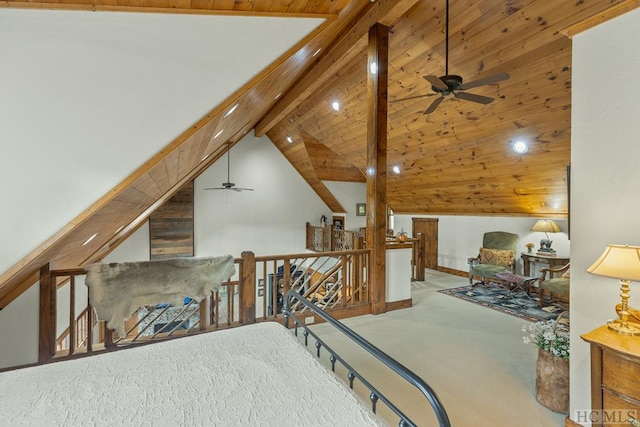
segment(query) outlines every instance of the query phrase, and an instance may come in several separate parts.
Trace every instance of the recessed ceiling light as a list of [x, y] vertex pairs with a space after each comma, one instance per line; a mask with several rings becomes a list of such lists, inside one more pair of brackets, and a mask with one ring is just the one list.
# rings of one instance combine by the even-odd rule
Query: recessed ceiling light
[[318, 55], [320, 53], [321, 49], [322, 48], [318, 48], [313, 54], [312, 56], [314, 57]]
[[124, 227], [124, 226], [125, 225], [121, 226], [116, 230], [114, 234], [118, 234]]
[[281, 93], [278, 93], [275, 97], [274, 99], [278, 99], [281, 95]]
[[86, 240], [85, 241], [82, 245], [83, 246], [87, 245], [90, 242], [96, 237], [98, 233], [96, 233], [94, 234]]
[[401, 171], [399, 166], [398, 165], [394, 165], [392, 168], [392, 171], [396, 174], [400, 174], [400, 170]]
[[293, 141], [292, 137], [291, 136], [287, 136], [287, 138], [286, 138], [289, 143], [292, 143]]
[[519, 154], [523, 154], [527, 152], [529, 148], [526, 142], [519, 140], [521, 141], [517, 141], [513, 144], [512, 148], [515, 152]]
[[206, 155], [201, 158], [201, 162], [202, 161], [206, 160], [209, 156], [209, 154]]
[[221, 135], [224, 131], [224, 129], [222, 129], [215, 134], [213, 139], [215, 139]]
[[235, 111], [239, 104], [235, 104], [230, 110], [226, 112], [224, 116], [225, 118], [227, 117]]
[[340, 110], [340, 103], [337, 101], [333, 101], [331, 105], [332, 105], [332, 107], [336, 112]]

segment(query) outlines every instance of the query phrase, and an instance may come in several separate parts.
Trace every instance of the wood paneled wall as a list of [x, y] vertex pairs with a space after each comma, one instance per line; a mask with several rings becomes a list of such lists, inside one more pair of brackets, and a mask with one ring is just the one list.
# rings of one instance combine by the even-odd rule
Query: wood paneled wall
[[194, 256], [194, 184], [192, 180], [182, 188], [171, 198], [149, 217], [150, 260], [169, 258]]

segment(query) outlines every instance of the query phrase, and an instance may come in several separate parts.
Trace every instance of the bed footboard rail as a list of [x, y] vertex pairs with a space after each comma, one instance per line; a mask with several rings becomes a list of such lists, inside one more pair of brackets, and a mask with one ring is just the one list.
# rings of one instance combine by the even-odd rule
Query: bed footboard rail
[[376, 406], [379, 399], [400, 418], [399, 426], [417, 426], [414, 422], [382, 393], [368, 381], [330, 347], [302, 321], [298, 318], [296, 312], [291, 310], [291, 305], [300, 304], [330, 324], [410, 384], [419, 390], [432, 407], [440, 427], [450, 427], [450, 421], [444, 407], [434, 391], [422, 378], [374, 345], [324, 311], [319, 308], [296, 292], [290, 290], [286, 295], [283, 311], [285, 327], [290, 328], [290, 319], [293, 318], [295, 334], [298, 335], [298, 327], [302, 327], [306, 345], [308, 345], [308, 336], [311, 335], [316, 340], [317, 357], [320, 357], [320, 351], [323, 346], [329, 354], [332, 369], [335, 373], [335, 363], [340, 362], [348, 371], [349, 386], [353, 389], [353, 384], [355, 379], [359, 380], [370, 392], [370, 398], [373, 412], [376, 413]]

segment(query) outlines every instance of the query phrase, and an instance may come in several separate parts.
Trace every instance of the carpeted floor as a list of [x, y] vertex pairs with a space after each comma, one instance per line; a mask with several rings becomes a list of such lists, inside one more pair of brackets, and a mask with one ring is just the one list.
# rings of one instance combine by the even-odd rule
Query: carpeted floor
[[516, 292], [509, 292], [503, 285], [495, 283], [487, 283], [486, 285], [468, 286], [438, 290], [440, 292], [452, 296], [486, 307], [530, 321], [547, 320], [556, 319], [559, 314], [566, 310], [560, 306], [550, 303], [546, 304], [541, 308], [538, 307], [538, 299], [537, 295], [533, 294], [529, 297], [524, 291]]
[[[537, 349], [533, 344], [524, 344], [522, 328], [528, 321], [438, 292], [443, 289], [462, 287], [469, 281], [465, 278], [427, 269], [425, 282], [411, 282], [413, 307], [377, 315], [367, 315], [343, 319], [343, 323], [423, 378], [435, 390], [448, 413], [453, 427], [497, 426], [502, 427], [564, 427], [564, 415], [554, 413], [537, 402], [535, 389]], [[327, 343], [370, 380], [372, 384], [390, 396], [401, 396], [398, 406], [420, 426], [437, 426], [431, 407], [416, 389], [401, 380], [330, 326], [323, 322], [313, 327]], [[391, 426], [398, 425], [398, 419], [379, 401], [378, 412]], [[369, 401], [369, 391], [357, 381], [354, 388], [364, 401]], [[327, 351], [322, 351], [321, 356], [329, 370], [331, 365]], [[336, 366], [339, 378], [347, 382], [345, 369]], [[309, 348], [315, 353], [315, 349], [310, 341]]]

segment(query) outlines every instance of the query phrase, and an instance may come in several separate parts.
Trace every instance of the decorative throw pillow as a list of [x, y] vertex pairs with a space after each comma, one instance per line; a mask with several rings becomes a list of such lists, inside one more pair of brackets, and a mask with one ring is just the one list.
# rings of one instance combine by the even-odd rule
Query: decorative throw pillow
[[510, 250], [492, 249], [484, 248], [480, 248], [480, 264], [489, 264], [502, 266], [506, 267], [510, 267], [512, 265], [514, 257], [514, 251]]
[[560, 276], [561, 278], [565, 278], [569, 279], [570, 277], [570, 269], [569, 269]]

